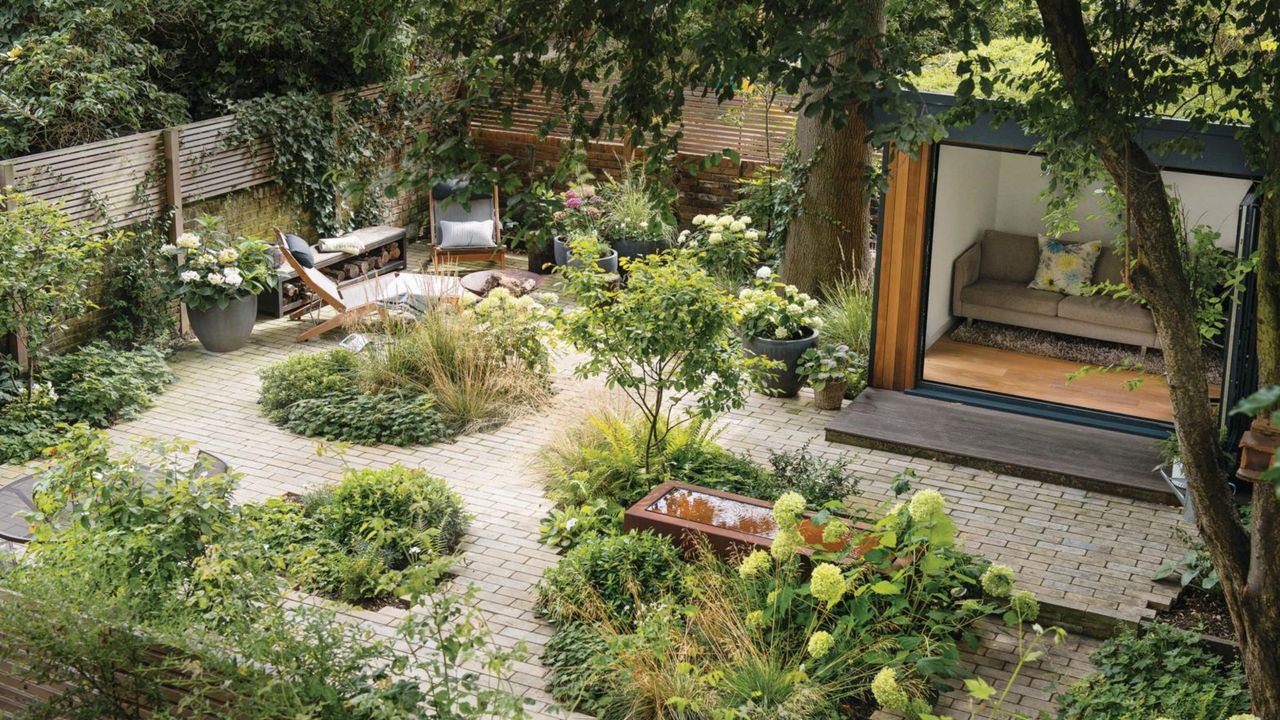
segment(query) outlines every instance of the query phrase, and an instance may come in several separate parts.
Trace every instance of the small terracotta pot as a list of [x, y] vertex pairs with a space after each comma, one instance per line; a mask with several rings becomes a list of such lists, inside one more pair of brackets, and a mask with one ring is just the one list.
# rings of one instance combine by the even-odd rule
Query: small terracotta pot
[[821, 410], [840, 410], [848, 387], [847, 382], [829, 382], [821, 389], [814, 389], [814, 403], [815, 407]]
[[1245, 432], [1240, 441], [1241, 453], [1237, 476], [1249, 482], [1257, 482], [1273, 463], [1280, 447], [1280, 429], [1273, 425], [1265, 417], [1253, 420], [1249, 431]]

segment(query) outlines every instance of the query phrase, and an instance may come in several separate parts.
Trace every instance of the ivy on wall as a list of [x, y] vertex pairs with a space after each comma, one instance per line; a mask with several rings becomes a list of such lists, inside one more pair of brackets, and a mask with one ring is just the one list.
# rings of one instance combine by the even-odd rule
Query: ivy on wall
[[412, 111], [400, 91], [387, 89], [372, 98], [296, 93], [263, 97], [237, 103], [233, 109], [237, 121], [226, 141], [232, 147], [259, 140], [270, 144], [274, 149], [273, 170], [283, 187], [288, 200], [308, 214], [316, 231], [322, 236], [335, 236], [354, 228], [381, 223], [385, 212], [385, 192], [390, 173], [385, 160], [417, 127], [420, 115]]

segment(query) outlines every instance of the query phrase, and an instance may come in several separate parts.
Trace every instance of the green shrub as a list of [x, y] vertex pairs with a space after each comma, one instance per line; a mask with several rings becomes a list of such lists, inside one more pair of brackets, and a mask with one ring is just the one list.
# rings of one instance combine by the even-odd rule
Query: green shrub
[[608, 503], [602, 497], [589, 503], [565, 508], [553, 508], [540, 524], [540, 542], [564, 550], [571, 549], [594, 537], [601, 535], [615, 535], [621, 532], [624, 508], [620, 505]]
[[581, 622], [567, 622], [557, 628], [545, 646], [542, 658], [544, 664], [549, 670], [547, 681], [547, 691], [566, 709], [592, 713], [593, 702], [598, 698], [602, 684], [609, 671], [609, 645], [598, 630], [589, 623]]
[[444, 421], [431, 396], [405, 391], [390, 391], [375, 395], [365, 394], [350, 388], [342, 392], [325, 397], [300, 400], [293, 404], [280, 424], [290, 431], [303, 435], [367, 445], [385, 443], [400, 446], [425, 445], [453, 435], [453, 429]]
[[259, 401], [265, 415], [274, 422], [282, 422], [287, 418], [291, 407], [301, 400], [326, 398], [341, 394], [353, 386], [357, 364], [355, 354], [342, 348], [319, 353], [294, 355], [260, 372], [262, 382]]
[[1162, 624], [1153, 624], [1140, 635], [1127, 631], [1103, 644], [1089, 657], [1098, 670], [1055, 698], [1059, 707], [1058, 720], [1126, 720], [1164, 716], [1187, 720], [1222, 720], [1235, 714], [1247, 712], [1251, 703], [1243, 675], [1237, 663], [1225, 663], [1201, 643], [1195, 634]]
[[785, 492], [796, 492], [805, 497], [811, 507], [820, 507], [832, 501], [846, 502], [852, 496], [859, 494], [859, 479], [849, 472], [847, 463], [844, 459], [828, 460], [814, 455], [807, 446], [793, 451], [770, 451], [769, 461], [772, 471], [765, 484], [763, 499], [774, 500]]
[[394, 389], [374, 394], [362, 392], [357, 385], [359, 361], [355, 354], [343, 349], [335, 349], [323, 353], [295, 355], [262, 371], [262, 384], [259, 401], [265, 415], [274, 422], [295, 433], [361, 444], [385, 443], [401, 446], [430, 443], [451, 436], [455, 431], [443, 418], [431, 395], [402, 389]]
[[354, 603], [384, 599], [395, 594], [417, 574], [430, 587], [451, 564], [469, 520], [462, 499], [445, 485], [444, 481], [421, 470], [396, 465], [385, 469], [349, 470], [338, 484], [311, 493], [300, 502], [276, 499], [246, 507], [244, 511], [260, 529], [255, 537], [282, 557], [287, 574], [302, 588]]
[[552, 620], [563, 621], [579, 618], [588, 619], [595, 613], [602, 613], [610, 620], [624, 625], [631, 624], [644, 606], [677, 593], [681, 586], [681, 570], [684, 564], [671, 539], [646, 532], [631, 532], [623, 535], [597, 537], [569, 551], [557, 566], [547, 571], [539, 587], [539, 606]]
[[44, 367], [41, 377], [57, 389], [59, 411], [67, 422], [84, 422], [96, 427], [104, 427], [119, 419], [136, 416], [143, 408], [151, 407], [153, 396], [174, 379], [162, 354], [156, 349], [119, 350], [99, 342], [50, 359]]
[[46, 386], [38, 386], [37, 390], [28, 398], [24, 392], [15, 399], [0, 406], [0, 463], [21, 463], [38, 456], [44, 449], [55, 445], [59, 442], [61, 435], [56, 426], [60, 419], [55, 400]]
[[710, 423], [698, 417], [669, 431], [649, 470], [645, 470], [645, 440], [649, 429], [646, 421], [638, 414], [611, 408], [602, 408], [589, 413], [581, 423], [562, 432], [540, 451], [537, 462], [549, 497], [562, 507], [577, 506], [599, 500], [628, 505], [640, 499], [655, 485], [668, 479], [707, 485], [721, 489], [754, 487], [762, 471], [748, 460], [732, 454], [716, 445]]

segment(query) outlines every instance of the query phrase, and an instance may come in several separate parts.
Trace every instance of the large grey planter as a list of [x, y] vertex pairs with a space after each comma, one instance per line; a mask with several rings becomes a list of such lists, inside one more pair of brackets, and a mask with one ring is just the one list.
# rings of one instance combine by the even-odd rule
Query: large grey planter
[[764, 386], [772, 395], [780, 397], [796, 397], [803, 382], [796, 372], [800, 357], [806, 350], [816, 345], [818, 338], [818, 330], [809, 328], [809, 335], [800, 339], [784, 340], [756, 337], [747, 337], [744, 343], [748, 356], [763, 356], [781, 364], [779, 368], [766, 371]]
[[247, 295], [231, 301], [225, 308], [214, 308], [206, 310], [188, 309], [188, 316], [192, 330], [203, 346], [211, 352], [229, 352], [243, 347], [248, 341], [252, 333], [257, 313], [257, 296]]
[[615, 248], [620, 258], [632, 259], [659, 252], [662, 250], [663, 244], [657, 241], [648, 241], [620, 239], [610, 241], [610, 245]]
[[554, 261], [557, 266], [562, 266], [567, 264], [569, 254], [567, 245], [560, 236], [553, 237], [553, 251]]

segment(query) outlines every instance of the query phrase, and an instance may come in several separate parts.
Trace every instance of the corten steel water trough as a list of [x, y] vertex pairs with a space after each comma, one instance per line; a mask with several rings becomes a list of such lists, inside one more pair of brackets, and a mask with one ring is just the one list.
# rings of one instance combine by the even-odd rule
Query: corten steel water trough
[[[647, 530], [672, 538], [688, 554], [695, 554], [705, 544], [720, 557], [731, 560], [757, 549], [768, 549], [778, 528], [773, 518], [771, 502], [685, 483], [668, 481], [660, 484], [624, 513], [624, 530]], [[848, 545], [848, 541], [822, 544], [822, 530], [806, 519], [799, 526], [807, 545], [817, 545], [836, 553]], [[874, 538], [869, 538], [852, 551], [859, 555], [874, 545]], [[813, 547], [803, 547], [798, 551], [807, 556], [813, 553]]]

